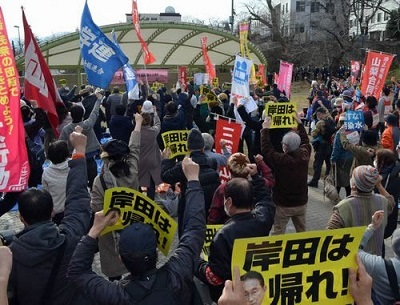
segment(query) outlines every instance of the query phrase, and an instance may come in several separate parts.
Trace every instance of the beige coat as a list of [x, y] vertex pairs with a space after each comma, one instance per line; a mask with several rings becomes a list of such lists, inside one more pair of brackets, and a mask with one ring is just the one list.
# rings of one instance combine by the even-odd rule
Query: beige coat
[[[104, 159], [104, 164], [101, 171], [106, 183], [107, 188], [118, 187], [127, 187], [138, 190], [139, 186], [138, 171], [138, 167], [140, 151], [140, 132], [136, 131], [132, 131], [129, 143], [130, 153], [127, 161], [129, 165], [131, 173], [131, 176], [117, 178], [113, 176], [109, 169], [110, 161]], [[99, 238], [99, 244], [100, 260], [102, 271], [107, 277], [114, 277], [122, 275], [128, 272], [123, 264], [120, 260], [117, 252], [113, 234], [112, 232], [104, 235]], [[104, 197], [104, 190], [100, 180], [100, 176], [97, 176], [94, 181], [91, 196], [91, 207], [93, 212], [101, 211], [103, 209]]]

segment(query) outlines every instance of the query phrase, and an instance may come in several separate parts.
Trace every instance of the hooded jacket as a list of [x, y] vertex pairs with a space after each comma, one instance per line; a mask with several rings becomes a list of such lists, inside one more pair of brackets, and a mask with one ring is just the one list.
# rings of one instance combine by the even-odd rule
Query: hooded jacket
[[[87, 188], [87, 179], [85, 159], [81, 158], [69, 161], [70, 171], [67, 182], [67, 196], [65, 204], [65, 215], [59, 228], [51, 220], [28, 226], [16, 236], [10, 247], [13, 253], [13, 266], [8, 287], [11, 297], [11, 304], [32, 305], [42, 305], [44, 293], [50, 293], [49, 297], [54, 305], [85, 304], [90, 304], [83, 295], [76, 291], [66, 277], [66, 273], [69, 262], [75, 248], [80, 239], [88, 230], [90, 218], [90, 198]], [[48, 281], [58, 253], [64, 247], [64, 254], [54, 281], [52, 291], [47, 290]]]

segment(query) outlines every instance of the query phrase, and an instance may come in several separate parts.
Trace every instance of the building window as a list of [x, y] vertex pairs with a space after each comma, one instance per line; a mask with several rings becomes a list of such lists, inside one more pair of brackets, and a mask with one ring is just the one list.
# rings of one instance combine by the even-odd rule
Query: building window
[[377, 22], [382, 22], [382, 13], [378, 13], [377, 18]]
[[296, 12], [305, 12], [305, 10], [306, 4], [305, 6], [305, 1], [296, 1]]
[[287, 2], [285, 6], [286, 8], [286, 13], [288, 13], [288, 4]]
[[296, 24], [295, 27], [295, 32], [296, 34], [300, 33], [304, 33], [305, 31], [305, 29], [304, 24]]
[[352, 28], [353, 26], [353, 20], [350, 20], [349, 23], [349, 27]]
[[374, 14], [371, 18], [370, 22], [373, 23], [375, 23], [375, 16]]
[[389, 20], [390, 16], [390, 13], [384, 12], [384, 19], [385, 21]]
[[334, 14], [335, 10], [335, 6], [334, 3], [326, 3], [326, 13], [330, 14]]
[[318, 2], [313, 2], [309, 3], [311, 4], [310, 9], [312, 14], [313, 13], [319, 12], [320, 8], [320, 3]]

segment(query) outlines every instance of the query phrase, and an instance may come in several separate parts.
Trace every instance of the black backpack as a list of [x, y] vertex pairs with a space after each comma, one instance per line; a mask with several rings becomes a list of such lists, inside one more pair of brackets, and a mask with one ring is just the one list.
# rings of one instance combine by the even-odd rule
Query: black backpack
[[124, 285], [125, 289], [131, 298], [134, 304], [141, 305], [152, 305], [156, 304], [165, 305], [178, 305], [179, 303], [174, 296], [168, 281], [168, 275], [167, 270], [163, 269], [158, 269], [157, 271], [156, 278], [151, 288], [147, 289], [141, 285], [134, 281], [130, 280]]
[[334, 143], [333, 142], [333, 137], [336, 132], [336, 125], [335, 121], [330, 118], [327, 118], [325, 121], [325, 131], [323, 135], [322, 136], [324, 140], [325, 141], [330, 144]]

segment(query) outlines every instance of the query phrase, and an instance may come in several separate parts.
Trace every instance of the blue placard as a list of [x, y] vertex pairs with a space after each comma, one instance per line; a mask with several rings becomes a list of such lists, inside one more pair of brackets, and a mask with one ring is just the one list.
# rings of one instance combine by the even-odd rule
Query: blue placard
[[346, 116], [344, 124], [346, 132], [347, 131], [358, 131], [363, 129], [364, 123], [364, 115], [362, 111], [354, 111], [350, 110], [346, 112]]

